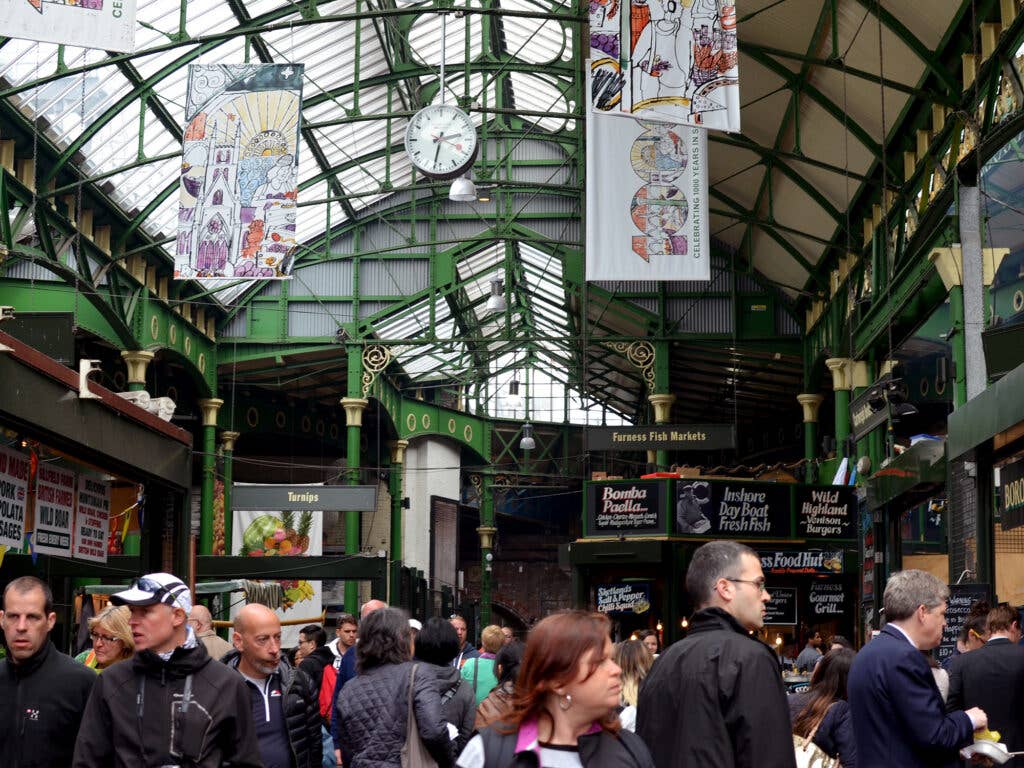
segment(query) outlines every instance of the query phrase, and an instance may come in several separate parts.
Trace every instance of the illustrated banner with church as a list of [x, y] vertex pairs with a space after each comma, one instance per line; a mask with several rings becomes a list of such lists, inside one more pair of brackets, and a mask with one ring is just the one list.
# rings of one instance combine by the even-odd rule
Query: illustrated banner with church
[[186, 118], [181, 169], [180, 202], [175, 260], [175, 279], [248, 278], [281, 279], [290, 275], [296, 248], [296, 214], [301, 93], [303, 66], [299, 64], [247, 64], [239, 65], [190, 65], [186, 104]]

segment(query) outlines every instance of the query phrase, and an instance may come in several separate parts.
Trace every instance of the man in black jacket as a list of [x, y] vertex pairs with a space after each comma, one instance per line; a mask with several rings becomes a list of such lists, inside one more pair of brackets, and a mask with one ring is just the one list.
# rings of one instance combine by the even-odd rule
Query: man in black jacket
[[45, 768], [64, 768], [70, 762], [84, 709], [96, 677], [95, 673], [58, 651], [48, 639], [56, 620], [51, 591], [45, 583], [35, 577], [25, 576], [14, 580], [5, 588], [0, 622], [9, 652], [8, 657], [0, 662], [0, 766], [11, 768], [26, 766]]
[[[1018, 643], [1021, 637], [1020, 613], [1006, 603], [993, 607], [988, 614], [989, 638], [983, 646], [971, 652], [956, 656], [948, 667], [950, 685], [947, 706], [948, 711], [979, 707], [988, 715], [988, 728], [1001, 733], [1001, 741], [1011, 751], [1024, 750], [1024, 649]], [[1024, 766], [1022, 758], [1011, 758], [1007, 765]]]
[[253, 603], [242, 608], [235, 617], [233, 635], [235, 650], [223, 659], [228, 667], [237, 670], [249, 693], [250, 705], [264, 768], [321, 768], [323, 760], [323, 745], [318, 699], [314, 684], [309, 675], [288, 665], [280, 653], [281, 635], [281, 621], [269, 607]]
[[722, 768], [760, 766], [795, 768], [795, 758], [786, 698], [774, 653], [749, 633], [763, 626], [765, 604], [770, 600], [758, 555], [749, 548], [735, 541], [714, 541], [697, 548], [686, 575], [686, 587], [698, 610], [691, 619], [688, 636], [662, 653], [647, 676], [638, 701], [637, 731], [649, 748], [657, 768]]
[[187, 622], [192, 596], [185, 583], [169, 573], [153, 573], [136, 580], [129, 589], [111, 595], [111, 603], [131, 607], [130, 624], [137, 652], [131, 660], [107, 668], [98, 678], [86, 709], [75, 750], [73, 768], [150, 768], [185, 765], [195, 768], [219, 768], [226, 763], [236, 768], [261, 768], [247, 689], [238, 674], [212, 659]]

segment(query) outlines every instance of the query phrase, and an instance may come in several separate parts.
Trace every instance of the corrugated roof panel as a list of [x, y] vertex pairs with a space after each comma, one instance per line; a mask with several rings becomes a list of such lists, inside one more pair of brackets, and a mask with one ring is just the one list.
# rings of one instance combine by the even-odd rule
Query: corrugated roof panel
[[[503, 20], [505, 47], [508, 54], [523, 61], [539, 64], [571, 60], [573, 47], [573, 32], [559, 21], [525, 17], [508, 17]], [[533, 2], [529, 0], [501, 0], [501, 6], [509, 10], [531, 12], [548, 12], [553, 4]]]
[[218, 336], [228, 338], [238, 338], [248, 336], [248, 308], [242, 308], [236, 313], [234, 317], [220, 329]]
[[666, 304], [667, 319], [677, 323], [677, 331], [685, 333], [732, 333], [734, 325], [731, 298], [706, 298], [702, 299], [667, 299]]
[[352, 321], [352, 304], [348, 302], [300, 302], [289, 302], [287, 320], [289, 336], [304, 337], [334, 337], [339, 326]]
[[782, 335], [799, 337], [803, 335], [803, 330], [799, 323], [781, 306], [777, 303], [775, 309], [775, 314], [776, 332]]
[[361, 294], [369, 296], [392, 296], [401, 297], [417, 293], [430, 287], [430, 262], [426, 259], [365, 259], [360, 261], [359, 281]]
[[351, 261], [343, 260], [332, 260], [332, 261], [302, 265], [293, 271], [293, 278], [289, 286], [289, 296], [350, 297], [353, 292], [353, 265]]

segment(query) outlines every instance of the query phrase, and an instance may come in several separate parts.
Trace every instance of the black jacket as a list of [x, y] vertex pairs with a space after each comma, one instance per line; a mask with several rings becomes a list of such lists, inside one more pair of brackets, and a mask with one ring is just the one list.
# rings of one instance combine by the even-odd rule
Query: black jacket
[[[994, 638], [976, 650], [955, 657], [948, 667], [950, 684], [947, 711], [981, 707], [987, 715], [990, 729], [1000, 731], [1002, 743], [1011, 751], [1024, 751], [1024, 722], [1021, 717], [1024, 712], [1024, 648], [1004, 638]], [[1012, 757], [1007, 766], [1024, 766], [1024, 760]]]
[[[218, 768], [227, 762], [234, 768], [262, 768], [252, 719], [249, 693], [238, 673], [211, 659], [201, 641], [193, 648], [177, 647], [167, 662], [150, 650], [139, 651], [131, 660], [112, 665], [99, 675], [86, 709], [74, 756], [74, 768], [147, 768], [168, 765], [180, 765], [192, 768]], [[189, 676], [193, 706], [182, 712], [182, 695]], [[171, 752], [185, 750], [192, 755], [191, 759], [174, 756]]]
[[658, 768], [753, 768], [796, 768], [787, 702], [776, 657], [767, 646], [749, 635], [729, 613], [717, 608], [706, 608], [693, 615], [688, 636], [662, 653], [652, 666], [638, 697], [637, 734], [644, 739]]
[[298, 665], [298, 669], [306, 673], [313, 682], [317, 698], [319, 697], [323, 676], [323, 672], [325, 667], [333, 664], [335, 657], [332, 651], [326, 646], [321, 646], [317, 648]]
[[[842, 768], [857, 768], [856, 748], [850, 706], [846, 700], [838, 700], [830, 706], [820, 724], [813, 739], [813, 743], [831, 757], [839, 757]], [[809, 702], [810, 694], [807, 692], [788, 696], [788, 701], [791, 718], [794, 722]]]
[[[405, 743], [408, 718], [408, 686], [413, 662], [389, 664], [363, 671], [344, 686], [336, 702], [335, 715], [339, 720], [338, 725], [343, 762], [346, 768], [399, 768], [401, 749]], [[419, 733], [425, 745], [441, 768], [447, 768], [452, 762], [451, 745], [447, 727], [442, 716], [435, 675], [431, 671], [431, 666], [418, 661], [414, 689], [414, 709]]]
[[[620, 730], [617, 736], [603, 730], [594, 733], [580, 736], [577, 742], [579, 758], [584, 768], [654, 768], [654, 763], [646, 746], [639, 737], [629, 731]], [[482, 764], [471, 764], [468, 768], [540, 768], [537, 754], [531, 750], [515, 751], [519, 734], [515, 731], [506, 734], [491, 726], [482, 731], [480, 737], [482, 742], [484, 759]]]
[[[282, 708], [295, 768], [321, 768], [323, 751], [318, 695], [312, 680], [306, 672], [292, 667], [282, 658], [278, 666], [277, 674], [281, 680]], [[222, 662], [237, 672], [240, 656], [240, 652], [236, 650], [225, 655]]]
[[0, 765], [4, 768], [65, 768], [70, 763], [83, 712], [91, 690], [96, 680], [96, 673], [61, 653], [47, 640], [38, 653], [19, 664], [12, 664], [9, 658], [0, 661]]
[[436, 674], [436, 689], [441, 701], [441, 713], [444, 720], [459, 729], [459, 735], [454, 741], [455, 754], [460, 753], [473, 733], [476, 710], [475, 699], [471, 685], [461, 678], [460, 670], [449, 666], [441, 667], [429, 664], [421, 664], [420, 671], [430, 670]]

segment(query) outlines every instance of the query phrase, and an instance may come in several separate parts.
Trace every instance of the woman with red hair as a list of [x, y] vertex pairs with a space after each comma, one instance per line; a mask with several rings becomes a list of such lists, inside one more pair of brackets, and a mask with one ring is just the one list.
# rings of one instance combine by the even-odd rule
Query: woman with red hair
[[616, 711], [620, 703], [622, 671], [614, 661], [607, 616], [580, 611], [566, 611], [547, 617], [536, 625], [529, 635], [509, 714], [504, 722], [491, 725], [470, 741], [456, 763], [461, 768], [655, 768], [645, 744], [634, 734], [620, 729]]

